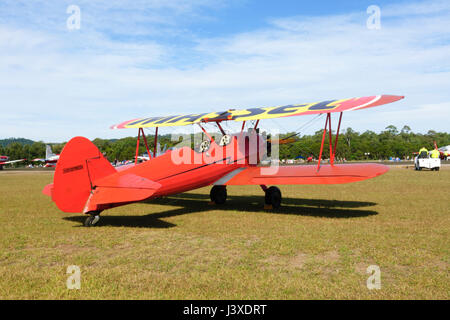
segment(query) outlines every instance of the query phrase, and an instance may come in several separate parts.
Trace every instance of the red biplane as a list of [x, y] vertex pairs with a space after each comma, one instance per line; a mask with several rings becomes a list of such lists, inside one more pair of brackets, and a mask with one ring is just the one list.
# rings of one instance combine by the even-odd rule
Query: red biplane
[[[226, 187], [230, 185], [260, 185], [265, 194], [265, 203], [267, 207], [279, 208], [282, 199], [281, 192], [275, 185], [308, 184], [338, 184], [354, 182], [376, 177], [388, 171], [388, 167], [380, 164], [335, 164], [334, 161], [343, 111], [357, 110], [381, 105], [400, 100], [403, 96], [382, 95], [367, 97], [327, 101], [316, 103], [236, 110], [209, 113], [135, 119], [112, 126], [111, 129], [138, 128], [138, 138], [136, 152], [136, 162], [132, 165], [114, 168], [92, 142], [82, 137], [75, 137], [68, 142], [61, 153], [55, 172], [53, 184], [47, 185], [42, 192], [50, 196], [61, 211], [74, 213], [79, 212], [89, 215], [83, 225], [92, 226], [98, 222], [100, 212], [107, 209], [145, 200], [176, 194], [211, 185], [213, 186], [210, 193], [211, 201], [217, 204], [223, 204], [227, 197]], [[260, 120], [273, 118], [326, 113], [326, 118], [317, 165], [302, 165], [282, 166], [274, 168], [261, 165], [261, 159], [265, 156], [267, 140], [257, 129]], [[192, 125], [197, 124], [203, 131], [207, 138], [194, 150], [189, 146], [172, 149], [141, 164], [137, 163], [141, 132], [149, 155], [151, 155], [143, 128], [156, 127], [155, 142], [157, 146], [158, 127]], [[221, 126], [222, 121], [242, 121], [241, 133], [227, 134]], [[204, 128], [205, 123], [215, 123], [223, 135], [217, 142]], [[325, 165], [321, 162], [327, 130], [329, 133], [330, 163]], [[334, 143], [331, 128], [331, 113], [340, 112], [338, 128]], [[245, 122], [256, 120], [254, 127], [244, 132]]]

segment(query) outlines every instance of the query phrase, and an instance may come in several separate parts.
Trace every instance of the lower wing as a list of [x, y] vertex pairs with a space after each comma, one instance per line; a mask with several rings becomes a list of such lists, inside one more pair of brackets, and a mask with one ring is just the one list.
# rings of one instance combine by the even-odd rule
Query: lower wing
[[284, 185], [307, 184], [342, 184], [360, 181], [376, 177], [385, 173], [390, 169], [387, 166], [379, 164], [342, 164], [340, 165], [322, 165], [318, 171], [317, 165], [307, 165], [268, 167], [253, 167], [236, 169], [215, 182], [214, 185]]
[[25, 159], [21, 159], [19, 160], [15, 160], [3, 162], [0, 162], [0, 165], [2, 165], [14, 163], [25, 161]]

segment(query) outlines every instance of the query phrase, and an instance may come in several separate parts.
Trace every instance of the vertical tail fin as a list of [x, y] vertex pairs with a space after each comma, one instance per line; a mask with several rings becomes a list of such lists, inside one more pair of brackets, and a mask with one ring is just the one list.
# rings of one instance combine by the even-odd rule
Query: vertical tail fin
[[48, 159], [55, 156], [57, 155], [53, 153], [50, 145], [46, 145], [46, 154], [45, 159]]
[[68, 142], [61, 153], [60, 157], [55, 170], [53, 186], [51, 192], [52, 198], [60, 210], [67, 212], [83, 212], [83, 210], [92, 190], [92, 182], [110, 175], [116, 173], [115, 169], [92, 142], [85, 138], [81, 137], [75, 137]]

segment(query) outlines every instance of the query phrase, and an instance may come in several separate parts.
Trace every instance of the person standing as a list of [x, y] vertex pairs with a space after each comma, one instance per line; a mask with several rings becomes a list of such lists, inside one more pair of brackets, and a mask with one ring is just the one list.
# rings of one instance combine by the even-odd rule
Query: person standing
[[422, 147], [419, 151], [419, 156], [417, 157], [422, 158], [428, 158], [428, 150], [424, 147]]
[[430, 153], [430, 157], [433, 158], [438, 158], [440, 157], [440, 153], [437, 149], [433, 149]]

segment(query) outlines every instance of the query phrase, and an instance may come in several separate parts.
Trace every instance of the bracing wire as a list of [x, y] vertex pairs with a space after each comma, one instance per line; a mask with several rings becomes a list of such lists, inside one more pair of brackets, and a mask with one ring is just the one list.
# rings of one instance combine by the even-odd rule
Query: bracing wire
[[[300, 135], [301, 131], [305, 130], [305, 129], [311, 125], [322, 116], [322, 112], [321, 114], [317, 114], [314, 118], [311, 119], [295, 130], [294, 131], [295, 133], [287, 137], [286, 137], [282, 139], [287, 139], [292, 138], [296, 136]], [[277, 125], [281, 127], [277, 122], [275, 122]], [[273, 118], [272, 120], [274, 120]]]

